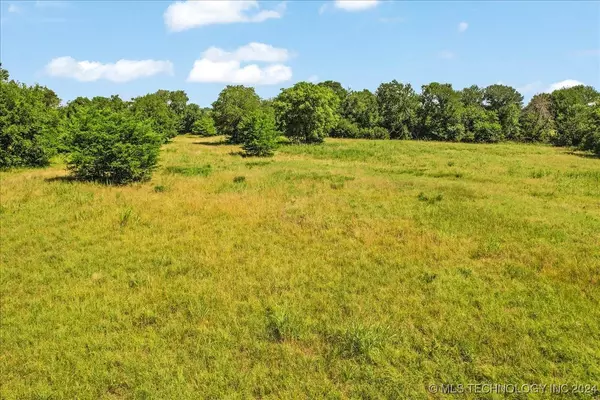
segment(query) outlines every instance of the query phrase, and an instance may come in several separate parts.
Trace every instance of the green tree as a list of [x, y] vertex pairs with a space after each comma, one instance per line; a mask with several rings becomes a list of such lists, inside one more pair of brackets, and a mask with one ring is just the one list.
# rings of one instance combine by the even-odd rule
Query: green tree
[[152, 129], [152, 121], [145, 119], [140, 120], [137, 116], [127, 110], [116, 111], [109, 108], [102, 109], [90, 107], [80, 109], [77, 113], [73, 114], [68, 122], [67, 144], [70, 150], [67, 167], [79, 179], [108, 183], [121, 184], [149, 179], [156, 166], [160, 147], [164, 137]]
[[465, 130], [465, 134], [462, 140], [464, 141], [481, 142], [497, 142], [503, 140], [502, 128], [500, 124], [496, 113], [490, 110], [486, 110], [480, 105], [469, 105], [464, 107], [463, 116], [463, 123]]
[[337, 112], [339, 105], [339, 99], [331, 89], [306, 82], [300, 82], [290, 88], [282, 90], [274, 102], [279, 129], [289, 138], [295, 142], [310, 143], [321, 143], [331, 130], [336, 125], [339, 118]]
[[545, 93], [534, 95], [526, 107], [522, 111], [520, 118], [520, 123], [522, 132], [521, 136], [524, 141], [533, 142], [548, 142], [554, 138], [556, 134], [554, 118], [552, 112], [552, 95]]
[[216, 129], [214, 123], [214, 121], [209, 112], [205, 111], [194, 121], [190, 132], [196, 135], [205, 136], [212, 136], [216, 135]]
[[388, 83], [382, 83], [377, 89], [376, 94], [382, 126], [388, 130], [392, 139], [410, 139], [414, 134], [417, 123], [417, 111], [419, 108], [419, 97], [415, 92], [410, 84], [403, 84], [394, 80]]
[[317, 84], [318, 86], [325, 87], [329, 88], [335, 93], [339, 100], [339, 104], [341, 105], [346, 98], [348, 94], [348, 90], [343, 87], [340, 82], [329, 80], [325, 81], [324, 81]]
[[520, 140], [520, 129], [519, 118], [523, 101], [523, 96], [515, 89], [509, 86], [498, 84], [487, 86], [484, 91], [484, 103], [487, 109], [496, 112], [502, 128], [505, 137], [512, 140]]
[[168, 91], [158, 91], [158, 92], [138, 97], [132, 100], [131, 109], [135, 116], [140, 119], [148, 120], [151, 124], [152, 130], [158, 133], [163, 137], [163, 141], [166, 142], [177, 135], [178, 131], [178, 121], [177, 116], [173, 111], [169, 105], [168, 95]]
[[272, 110], [267, 108], [262, 108], [243, 118], [240, 127], [244, 139], [243, 148], [245, 154], [249, 156], [268, 157], [272, 157], [277, 146], [277, 141], [279, 136], [279, 132], [276, 128], [276, 123], [274, 114]]
[[58, 108], [60, 101], [54, 92], [45, 87], [37, 85], [31, 86], [3, 79], [0, 83], [0, 168], [15, 167], [36, 167], [48, 165], [50, 159], [56, 152], [59, 141], [62, 134], [62, 121], [61, 114]]
[[422, 86], [422, 106], [419, 113], [420, 125], [418, 139], [424, 139], [454, 141], [462, 141], [465, 130], [462, 121], [464, 109], [459, 92], [454, 91], [451, 84], [442, 84], [435, 82], [428, 85]]
[[356, 124], [349, 120], [345, 118], [339, 118], [335, 126], [331, 129], [330, 134], [331, 137], [342, 138], [358, 138], [360, 134], [359, 128]]
[[590, 117], [589, 130], [582, 140], [582, 149], [591, 151], [600, 157], [600, 102], [591, 104], [590, 108], [589, 117]]
[[213, 119], [218, 133], [227, 136], [231, 143], [239, 144], [243, 142], [243, 138], [240, 133], [240, 123], [245, 116], [254, 112], [261, 107], [261, 99], [255, 92], [254, 88], [246, 87], [242, 85], [229, 85], [220, 92], [217, 100], [212, 104], [213, 110]]
[[3, 81], [8, 81], [9, 79], [9, 74], [7, 70], [3, 68], [2, 69], [2, 64], [0, 61], [0, 82]]
[[462, 102], [465, 107], [472, 106], [477, 106], [482, 107], [484, 100], [484, 90], [476, 85], [471, 86], [463, 89], [460, 93]]
[[371, 128], [377, 126], [380, 121], [377, 99], [375, 95], [368, 90], [357, 91], [351, 91], [346, 97], [342, 104], [341, 111], [342, 117], [345, 118], [354, 123], [360, 128]]
[[554, 140], [555, 144], [561, 146], [579, 146], [586, 135], [588, 131], [588, 126], [590, 115], [590, 108], [592, 104], [600, 102], [600, 94], [592, 86], [586, 86], [580, 85], [574, 87], [557, 90], [552, 93], [552, 109], [556, 125], [557, 135]]

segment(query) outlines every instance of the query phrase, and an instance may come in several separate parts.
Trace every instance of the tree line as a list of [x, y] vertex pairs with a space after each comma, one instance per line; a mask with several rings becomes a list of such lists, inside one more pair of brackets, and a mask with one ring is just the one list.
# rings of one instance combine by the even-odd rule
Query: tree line
[[368, 90], [357, 91], [345, 89], [339, 82], [327, 81], [316, 84], [301, 82], [283, 90], [273, 99], [261, 99], [253, 88], [240, 85], [230, 85], [224, 88], [210, 108], [202, 108], [190, 102], [186, 92], [162, 90], [125, 101], [118, 96], [89, 98], [79, 97], [63, 105], [54, 91], [38, 84], [29, 86], [9, 79], [8, 71], [0, 67], [0, 168], [47, 166], [57, 152], [65, 155], [68, 168], [76, 178], [111, 183], [124, 183], [148, 179], [157, 164], [160, 146], [179, 134], [224, 135], [230, 143], [241, 145], [246, 155], [253, 156], [272, 156], [283, 135], [291, 143], [321, 143], [327, 137], [377, 139], [427, 140], [486, 143], [506, 141], [545, 143], [592, 151], [600, 156], [600, 93], [590, 86], [577, 86], [535, 95], [524, 108], [523, 97], [514, 87], [498, 84], [482, 88], [475, 86], [456, 91], [451, 85], [435, 82], [421, 87], [418, 94], [411, 85], [393, 81], [381, 84], [374, 93]]

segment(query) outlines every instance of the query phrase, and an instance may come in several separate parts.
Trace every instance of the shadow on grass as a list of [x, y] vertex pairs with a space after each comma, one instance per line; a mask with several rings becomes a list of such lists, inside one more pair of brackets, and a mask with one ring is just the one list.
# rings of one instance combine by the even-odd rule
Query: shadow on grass
[[49, 178], [47, 178], [43, 179], [47, 182], [58, 182], [65, 183], [82, 182], [82, 180], [81, 180], [76, 177], [70, 175], [66, 175], [64, 176], [57, 176]]
[[224, 140], [220, 140], [220, 141], [213, 142], [203, 141], [194, 142], [192, 143], [196, 145], [213, 146], [221, 146], [230, 145], [232, 144]]
[[595, 154], [590, 152], [576, 151], [567, 151], [566, 154], [572, 155], [583, 158], [594, 159], [600, 159], [600, 154]]

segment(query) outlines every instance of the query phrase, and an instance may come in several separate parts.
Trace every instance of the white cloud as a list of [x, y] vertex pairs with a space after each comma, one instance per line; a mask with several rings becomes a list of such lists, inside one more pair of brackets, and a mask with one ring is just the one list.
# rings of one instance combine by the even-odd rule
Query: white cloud
[[280, 3], [275, 9], [269, 10], [261, 10], [257, 0], [191, 0], [172, 3], [164, 13], [164, 22], [171, 31], [180, 31], [206, 25], [242, 22], [262, 22], [268, 19], [281, 18], [285, 9], [285, 3]]
[[564, 88], [568, 88], [580, 85], [584, 85], [585, 84], [581, 82], [573, 79], [569, 79], [551, 84], [546, 91], [546, 92], [550, 93], [556, 90], [562, 89]]
[[456, 54], [454, 52], [447, 50], [442, 50], [438, 55], [440, 58], [445, 59], [452, 59], [456, 58]]
[[104, 64], [99, 62], [83, 61], [78, 61], [69, 56], [52, 59], [47, 65], [45, 69], [47, 74], [57, 77], [72, 78], [84, 82], [95, 81], [104, 79], [115, 82], [125, 82], [162, 73], [173, 74], [173, 65], [170, 61], [150, 60], [120, 60], [115, 63]]
[[212, 61], [236, 61], [281, 62], [285, 62], [290, 58], [290, 54], [288, 50], [283, 48], [276, 48], [270, 45], [254, 42], [253, 42], [241, 47], [232, 52], [228, 52], [216, 47], [211, 47], [203, 53], [203, 57]]
[[[270, 45], [254, 42], [230, 52], [212, 46], [202, 54], [202, 59], [196, 60], [188, 78], [188, 82], [207, 82], [264, 85], [276, 84], [291, 79], [292, 73], [291, 67], [281, 64], [289, 59], [290, 55], [287, 49], [277, 48]], [[241, 63], [251, 61], [269, 63], [271, 64], [262, 67], [256, 64], [242, 66]]]
[[379, 0], [335, 0], [334, 4], [336, 8], [342, 9], [348, 11], [360, 11], [372, 8], [378, 5]]
[[307, 80], [308, 82], [315, 83], [319, 81], [319, 77], [316, 75], [311, 75]]
[[468, 29], [468, 25], [469, 26], [467, 22], [460, 22], [458, 26], [458, 31], [460, 32], [464, 32]]
[[18, 6], [14, 4], [10, 4], [8, 7], [7, 11], [10, 13], [19, 13], [21, 10]]

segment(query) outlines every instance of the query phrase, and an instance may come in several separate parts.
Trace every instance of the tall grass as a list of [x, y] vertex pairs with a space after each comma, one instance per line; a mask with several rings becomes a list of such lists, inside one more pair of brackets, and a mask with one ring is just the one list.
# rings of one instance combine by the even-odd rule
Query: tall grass
[[207, 145], [219, 140], [178, 137], [161, 151], [161, 165], [149, 183], [117, 187], [64, 180], [64, 166], [58, 161], [49, 169], [1, 172], [1, 184], [1, 395], [5, 399], [64, 398], [96, 399], [101, 398], [436, 398], [426, 390], [429, 383], [600, 383], [600, 193], [598, 161], [546, 146], [506, 144], [484, 145], [390, 141], [330, 140], [321, 146], [284, 146], [272, 161], [253, 161], [238, 155], [239, 148], [223, 144]]

